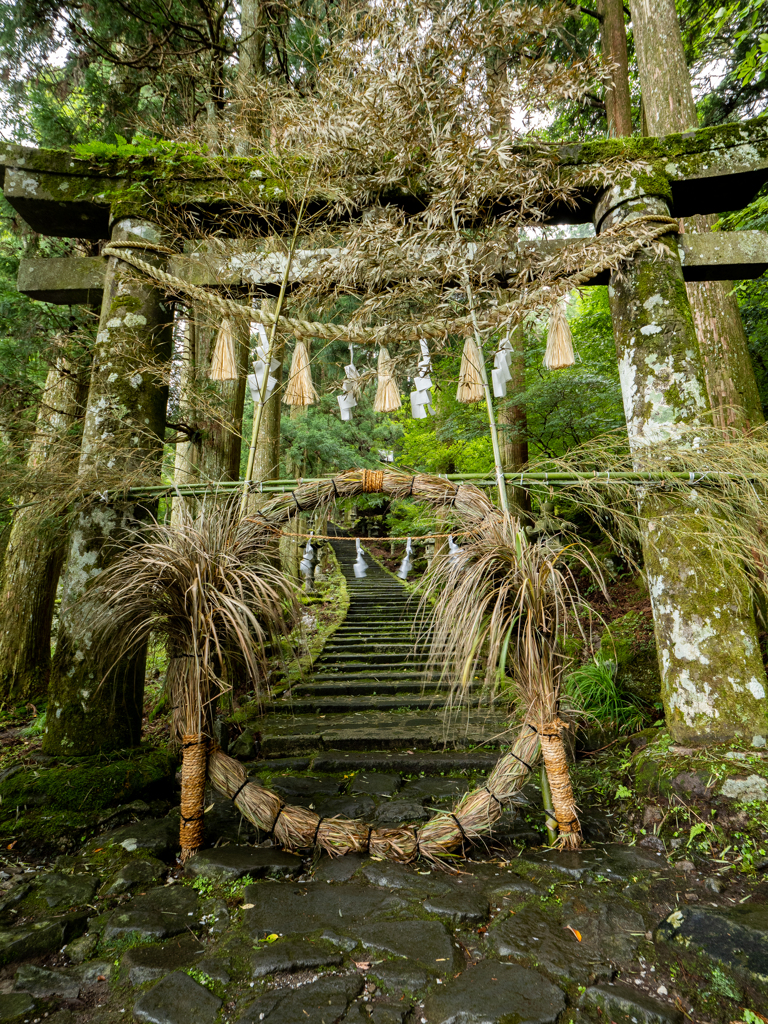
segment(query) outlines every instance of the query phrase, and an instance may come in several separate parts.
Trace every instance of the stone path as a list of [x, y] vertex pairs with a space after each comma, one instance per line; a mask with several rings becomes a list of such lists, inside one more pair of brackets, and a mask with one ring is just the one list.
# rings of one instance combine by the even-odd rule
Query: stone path
[[332, 543], [348, 587], [351, 602], [345, 619], [329, 640], [315, 664], [310, 678], [294, 686], [290, 693], [274, 703], [260, 727], [262, 750], [269, 756], [303, 753], [327, 749], [436, 749], [482, 745], [496, 747], [505, 727], [500, 717], [478, 707], [477, 697], [471, 697], [461, 712], [447, 718], [442, 708], [448, 684], [433, 680], [425, 671], [424, 635], [413, 629], [418, 605], [401, 583], [366, 555], [368, 566], [365, 578], [356, 578], [353, 567], [357, 551], [353, 541], [339, 540]]
[[[519, 1024], [641, 1024], [684, 1024], [684, 1015], [674, 1004], [677, 950], [683, 949], [686, 971], [722, 978], [741, 999], [768, 991], [768, 907], [707, 908], [703, 882], [647, 850], [607, 844], [573, 855], [527, 846], [468, 849], [459, 874], [450, 875], [423, 864], [403, 866], [356, 856], [310, 861], [268, 846], [245, 846], [242, 825], [230, 802], [214, 796], [207, 820], [210, 844], [182, 871], [174, 864], [179, 814], [133, 823], [90, 842], [81, 852], [23, 886], [0, 906], [0, 1021], [22, 1020], [55, 1024], [106, 1024], [133, 1019], [151, 1024]], [[351, 780], [342, 776], [315, 778], [314, 800], [328, 799], [332, 789], [376, 794], [383, 803], [410, 789], [413, 801], [445, 808], [467, 779], [438, 777], [405, 780], [370, 771]], [[508, 839], [526, 840], [531, 827], [522, 814], [508, 825]], [[284, 775], [289, 788], [312, 779]]]

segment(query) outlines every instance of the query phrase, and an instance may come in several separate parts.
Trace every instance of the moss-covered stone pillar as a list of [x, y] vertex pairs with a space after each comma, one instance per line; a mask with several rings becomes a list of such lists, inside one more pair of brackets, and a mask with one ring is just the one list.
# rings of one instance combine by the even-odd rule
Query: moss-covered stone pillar
[[[768, 690], [746, 576], [723, 567], [704, 544], [697, 519], [695, 490], [675, 497], [650, 491], [640, 496], [639, 508], [644, 530], [644, 557], [652, 603], [666, 719], [674, 740], [691, 745], [733, 740], [764, 747], [768, 734]], [[621, 275], [613, 275], [609, 289], [624, 406], [631, 448], [641, 469], [645, 450], [664, 442], [697, 448], [700, 430], [712, 422], [700, 351], [679, 259], [676, 235], [670, 232], [656, 252], [642, 250]], [[664, 180], [647, 182], [627, 180], [612, 187], [596, 207], [597, 230], [649, 214], [669, 215]]]
[[[138, 279], [136, 272], [118, 259], [109, 258], [85, 417], [79, 473], [85, 493], [135, 483], [157, 483], [161, 466], [172, 342], [172, 309], [158, 289]], [[145, 668], [145, 651], [117, 662], [92, 635], [92, 609], [84, 593], [88, 582], [106, 567], [128, 535], [148, 513], [147, 508], [134, 502], [95, 498], [84, 502], [72, 526], [63, 585], [58, 641], [52, 670], [43, 747], [47, 753], [80, 755], [133, 745], [140, 741]], [[113, 225], [112, 240], [138, 239], [162, 244], [161, 232], [154, 224], [137, 218], [123, 217]], [[160, 265], [162, 258], [142, 250], [139, 255]]]

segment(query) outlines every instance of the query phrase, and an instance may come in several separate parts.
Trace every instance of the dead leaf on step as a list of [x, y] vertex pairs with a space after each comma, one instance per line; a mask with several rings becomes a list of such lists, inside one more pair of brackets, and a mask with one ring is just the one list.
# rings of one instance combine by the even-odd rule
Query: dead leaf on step
[[580, 942], [582, 941], [582, 937], [580, 932], [569, 925], [564, 926], [573, 933], [576, 939]]
[[372, 962], [359, 962], [353, 961], [355, 965], [359, 970], [366, 971], [370, 969], [372, 965]]

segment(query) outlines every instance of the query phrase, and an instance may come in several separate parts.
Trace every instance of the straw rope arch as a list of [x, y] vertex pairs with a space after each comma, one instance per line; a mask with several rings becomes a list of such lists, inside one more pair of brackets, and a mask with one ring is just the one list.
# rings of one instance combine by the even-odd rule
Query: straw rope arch
[[[503, 812], [535, 766], [551, 731], [526, 723], [495, 766], [485, 786], [465, 794], [449, 812], [440, 811], [422, 827], [375, 828], [361, 821], [321, 816], [307, 808], [286, 805], [277, 794], [248, 779], [244, 766], [215, 747], [209, 752], [207, 772], [211, 785], [233, 801], [238, 810], [273, 841], [289, 850], [322, 849], [332, 856], [355, 852], [405, 863], [422, 857], [436, 864], [464, 843], [489, 836]], [[246, 515], [252, 523], [263, 525], [265, 532], [273, 531], [299, 513], [326, 506], [338, 498], [379, 492], [393, 498], [414, 498], [437, 507], [448, 506], [468, 533], [480, 534], [503, 523], [505, 516], [479, 488], [427, 474], [410, 475], [399, 471], [359, 469], [347, 470], [328, 480], [301, 485], [291, 492], [271, 499]], [[562, 840], [581, 838], [578, 822], [573, 815], [569, 820], [558, 821]], [[199, 757], [199, 746], [188, 747]], [[559, 720], [552, 726], [559, 730]]]

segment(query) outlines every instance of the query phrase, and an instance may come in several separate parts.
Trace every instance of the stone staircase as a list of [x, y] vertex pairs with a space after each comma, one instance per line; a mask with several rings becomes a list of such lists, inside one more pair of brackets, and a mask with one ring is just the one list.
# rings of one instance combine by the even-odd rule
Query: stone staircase
[[331, 542], [348, 586], [350, 601], [347, 616], [327, 642], [310, 675], [271, 705], [262, 725], [262, 750], [267, 757], [283, 754], [299, 755], [322, 750], [437, 750], [496, 745], [496, 736], [504, 729], [499, 717], [480, 707], [477, 696], [470, 697], [461, 710], [450, 715], [444, 710], [449, 684], [433, 677], [426, 667], [429, 626], [418, 619], [417, 602], [403, 585], [367, 556], [368, 569], [365, 578], [356, 578], [353, 567], [356, 555], [354, 541], [341, 539]]

